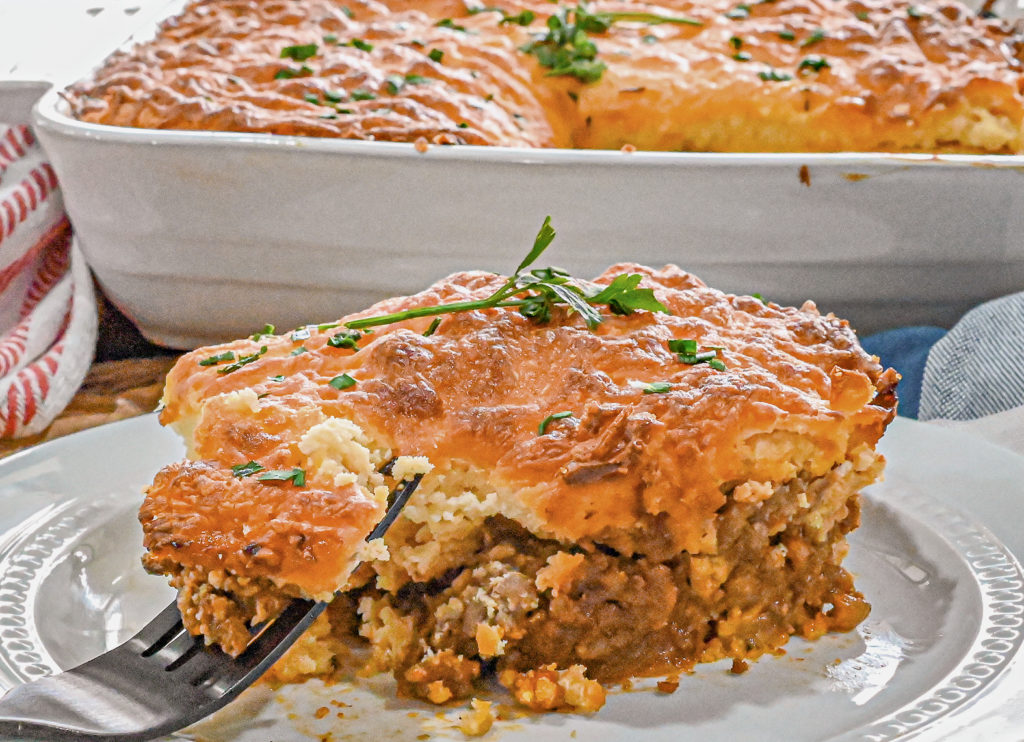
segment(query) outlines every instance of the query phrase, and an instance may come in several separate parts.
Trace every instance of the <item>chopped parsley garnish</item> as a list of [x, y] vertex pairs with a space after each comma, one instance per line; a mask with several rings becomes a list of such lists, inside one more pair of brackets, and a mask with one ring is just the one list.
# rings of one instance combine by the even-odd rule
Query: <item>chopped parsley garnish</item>
[[737, 51], [741, 49], [743, 45], [743, 41], [740, 37], [736, 36], [732, 36], [729, 40], [730, 45]]
[[869, 18], [869, 13], [865, 11], [859, 11], [854, 14], [856, 18], [861, 21], [867, 21]]
[[444, 18], [437, 22], [434, 26], [465, 32], [467, 29], [463, 26], [457, 24], [450, 18]]
[[751, 61], [752, 57], [750, 53], [746, 52], [738, 52], [731, 57], [735, 60], [743, 62]]
[[224, 351], [224, 352], [202, 359], [197, 363], [201, 366], [211, 366], [226, 361], [231, 361], [235, 360], [235, 355], [233, 351]]
[[282, 382], [286, 377], [285, 375], [275, 375], [267, 378], [269, 381], [278, 382]]
[[706, 363], [715, 370], [724, 371], [726, 365], [717, 357], [719, 351], [724, 350], [722, 346], [709, 346], [705, 351], [699, 351], [698, 341], [691, 339], [674, 339], [668, 341], [668, 349], [672, 352], [676, 353], [679, 361], [685, 364], [692, 365]]
[[824, 30], [820, 28], [813, 30], [810, 36], [801, 43], [800, 47], [807, 47], [822, 41], [826, 38], [826, 34]]
[[327, 343], [330, 347], [351, 349], [355, 351], [359, 349], [357, 342], [362, 336], [358, 331], [347, 330], [335, 334], [329, 338]]
[[338, 91], [325, 91], [323, 95], [325, 100], [331, 103], [337, 103], [342, 102], [345, 98], [345, 93]]
[[423, 336], [426, 337], [432, 336], [436, 331], [440, 325], [442, 320], [439, 317], [434, 319], [425, 331], [424, 330]]
[[365, 52], [372, 52], [374, 48], [373, 44], [357, 38], [348, 42], [344, 45], [350, 46]]
[[755, 293], [751, 294], [752, 297], [758, 300], [763, 304], [767, 305], [767, 300], [759, 293]]
[[335, 389], [342, 390], [352, 387], [357, 383], [357, 380], [346, 373], [333, 378], [327, 383]]
[[266, 471], [258, 476], [259, 481], [291, 481], [295, 486], [300, 487], [305, 486], [305, 471], [300, 468], [296, 467], [289, 470], [272, 470]]
[[662, 381], [660, 382], [654, 382], [643, 385], [643, 394], [659, 394], [669, 392], [672, 388], [671, 383]]
[[307, 339], [311, 338], [311, 332], [308, 327], [304, 327], [296, 330], [292, 332], [290, 338], [292, 342], [300, 342]]
[[257, 462], [250, 460], [248, 463], [231, 466], [232, 473], [236, 478], [240, 478], [251, 475], [264, 470], [263, 466]]
[[513, 24], [521, 26], [529, 26], [535, 19], [535, 13], [530, 10], [525, 10], [515, 15], [503, 15], [502, 19], [499, 21], [499, 25], [506, 24]]
[[281, 51], [280, 58], [288, 58], [300, 62], [310, 58], [317, 54], [318, 46], [315, 42], [310, 44], [298, 45], [284, 47]]
[[315, 94], [311, 93], [308, 93], [303, 96], [304, 100], [312, 104], [316, 105], [320, 105], [320, 101], [319, 97]]
[[435, 63], [440, 63], [444, 55], [443, 50], [434, 48], [429, 51], [427, 56]]
[[668, 349], [672, 352], [688, 355], [691, 355], [696, 353], [698, 349], [698, 344], [696, 340], [690, 339], [674, 339], [668, 341]]
[[301, 346], [291, 351], [290, 356], [296, 356], [308, 352], [308, 349], [303, 346]]
[[767, 71], [762, 71], [757, 74], [759, 78], [764, 81], [768, 81], [779, 82], [793, 80], [792, 76], [786, 73], [781, 73], [774, 69], [771, 69]]
[[545, 21], [549, 32], [536, 38], [520, 50], [535, 56], [541, 66], [549, 68], [548, 76], [566, 75], [575, 77], [585, 83], [594, 82], [600, 79], [607, 66], [596, 58], [598, 51], [596, 44], [588, 37], [588, 33], [603, 34], [617, 21], [633, 21], [651, 24], [671, 23], [683, 25], [702, 26], [702, 22], [689, 18], [641, 12], [605, 12], [591, 13], [582, 2], [574, 8], [562, 7]]
[[469, 124], [466, 122], [459, 122], [457, 125], [458, 128], [469, 128]]
[[404, 80], [406, 84], [412, 85], [428, 83], [431, 79], [416, 74], [410, 74], [405, 76]]
[[350, 19], [354, 18], [354, 12], [348, 6], [343, 6], [341, 9], [344, 14]]
[[375, 100], [377, 96], [373, 93], [364, 89], [358, 88], [351, 91], [351, 97], [353, 101]]
[[831, 66], [827, 60], [823, 57], [815, 55], [811, 55], [803, 59], [798, 66], [798, 70], [812, 70], [815, 72], [819, 72], [823, 69]]
[[725, 13], [725, 16], [733, 20], [743, 20], [748, 18], [750, 14], [750, 7], [745, 4], [741, 4]]
[[385, 84], [388, 91], [391, 95], [395, 95], [399, 93], [401, 89], [405, 86], [405, 78], [401, 75], [394, 74], [386, 77]]
[[303, 64], [299, 69], [291, 68], [285, 68], [277, 71], [274, 76], [274, 79], [290, 79], [298, 77], [308, 76], [312, 75], [314, 71], [309, 67]]
[[555, 232], [547, 216], [536, 238], [532, 248], [512, 276], [490, 296], [483, 299], [415, 308], [391, 314], [354, 320], [345, 323], [348, 328], [361, 330], [370, 327], [389, 324], [403, 320], [457, 312], [504, 307], [516, 307], [520, 313], [538, 323], [550, 320], [552, 309], [557, 305], [565, 305], [580, 315], [591, 330], [604, 319], [594, 305], [606, 305], [613, 314], [625, 315], [637, 310], [669, 313], [668, 309], [655, 297], [652, 288], [637, 288], [642, 279], [641, 274], [623, 274], [617, 277], [607, 286], [594, 288], [581, 286], [566, 272], [557, 268], [532, 269], [528, 273], [523, 272], [537, 260], [555, 238]]
[[227, 366], [217, 369], [217, 374], [227, 374], [238, 370], [245, 366], [254, 362], [260, 358], [264, 354], [268, 351], [268, 346], [263, 345], [256, 353], [240, 356], [237, 361]]
[[274, 336], [276, 329], [274, 325], [269, 323], [264, 325], [262, 329], [253, 334], [250, 339], [254, 341], [258, 341], [267, 336]]
[[329, 44], [337, 44], [339, 40], [338, 36], [333, 34], [327, 34], [322, 37], [324, 43]]
[[560, 420], [572, 417], [572, 411], [563, 411], [548, 416], [538, 425], [538, 435], [544, 435], [547, 428], [550, 423], [557, 420]]
[[783, 30], [778, 33], [779, 38], [786, 41], [794, 41], [796, 37], [794, 32], [789, 30]]

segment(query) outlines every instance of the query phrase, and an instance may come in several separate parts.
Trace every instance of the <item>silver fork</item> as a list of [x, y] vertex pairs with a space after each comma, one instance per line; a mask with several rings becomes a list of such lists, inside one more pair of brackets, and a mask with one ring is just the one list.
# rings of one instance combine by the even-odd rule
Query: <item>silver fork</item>
[[[233, 659], [216, 647], [206, 647], [202, 637], [194, 637], [184, 629], [176, 603], [172, 603], [127, 642], [69, 671], [16, 687], [0, 699], [0, 736], [24, 740], [106, 740], [124, 742], [148, 740], [177, 730], [202, 719], [228, 703], [252, 683], [285, 652], [326, 607], [327, 603], [294, 599], [276, 619], [253, 629], [253, 638], [242, 654]], [[419, 484], [422, 474], [399, 484], [390, 495], [387, 513], [366, 540], [382, 537]]]

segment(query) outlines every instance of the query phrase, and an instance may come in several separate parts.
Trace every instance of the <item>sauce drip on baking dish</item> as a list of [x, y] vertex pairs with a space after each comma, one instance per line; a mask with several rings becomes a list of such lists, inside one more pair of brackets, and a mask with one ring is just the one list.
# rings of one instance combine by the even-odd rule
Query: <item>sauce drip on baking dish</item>
[[1021, 41], [1006, 23], [973, 15], [956, 3], [796, 0], [742, 4], [722, 1], [596, 2], [585, 5], [511, 1], [476, 7], [452, 0], [331, 2], [327, 0], [204, 0], [165, 24], [157, 39], [111, 57], [94, 78], [68, 91], [73, 113], [84, 121], [132, 127], [254, 132], [393, 141], [538, 147], [713, 151], [840, 151], [1016, 152], [1024, 150]]

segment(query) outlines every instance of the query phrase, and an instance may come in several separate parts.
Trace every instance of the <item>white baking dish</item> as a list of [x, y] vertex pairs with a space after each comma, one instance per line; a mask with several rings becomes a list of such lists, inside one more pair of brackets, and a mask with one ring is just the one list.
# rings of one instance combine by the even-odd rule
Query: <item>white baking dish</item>
[[43, 96], [34, 113], [35, 127], [63, 184], [66, 204], [84, 251], [106, 293], [157, 343], [182, 347], [232, 338], [270, 321], [282, 328], [336, 317], [387, 296], [414, 292], [450, 272], [473, 268], [508, 272], [523, 258], [545, 215], [551, 214], [559, 236], [544, 259], [588, 278], [618, 261], [680, 265], [722, 290], [760, 294], [784, 304], [810, 299], [848, 319], [862, 332], [915, 323], [947, 324], [981, 300], [1024, 288], [1024, 156], [911, 156], [856, 154], [717, 154], [547, 150], [432, 146], [425, 154], [406, 144], [243, 134], [140, 130], [85, 124], [70, 118], [58, 93]]

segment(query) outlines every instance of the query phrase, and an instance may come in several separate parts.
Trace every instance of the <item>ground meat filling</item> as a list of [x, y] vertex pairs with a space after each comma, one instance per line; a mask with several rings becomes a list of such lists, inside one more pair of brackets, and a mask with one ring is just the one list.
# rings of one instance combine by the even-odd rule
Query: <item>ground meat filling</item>
[[[178, 591], [177, 601], [185, 628], [192, 634], [204, 636], [207, 645], [218, 645], [231, 656], [237, 656], [244, 650], [251, 638], [250, 628], [279, 615], [295, 595], [279, 588], [268, 579], [239, 577], [220, 570], [207, 571], [201, 568], [189, 568], [180, 564], [154, 559], [148, 554], [143, 557], [143, 565], [150, 573], [167, 575], [171, 586]], [[344, 625], [339, 619], [338, 626]]]
[[376, 669], [392, 669], [404, 694], [437, 702], [471, 695], [475, 678], [495, 674], [509, 688], [524, 687], [530, 670], [585, 667], [587, 677], [605, 683], [688, 670], [698, 662], [748, 659], [778, 650], [793, 635], [814, 637], [831, 630], [849, 630], [867, 615], [869, 608], [840, 564], [846, 552], [845, 535], [859, 523], [859, 498], [829, 488], [827, 478], [793, 480], [762, 501], [731, 497], [721, 513], [718, 553], [710, 556], [621, 554], [608, 547], [574, 547], [538, 538], [513, 521], [495, 515], [484, 521], [482, 546], [463, 567], [429, 583], [409, 583], [393, 595], [369, 586], [358, 595], [363, 633], [375, 646], [387, 640], [391, 659]]

